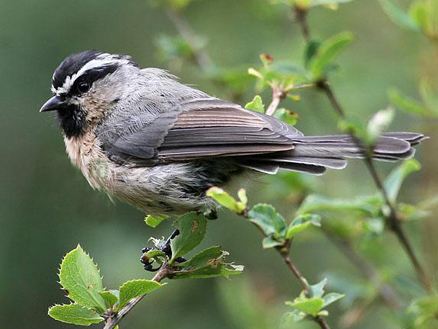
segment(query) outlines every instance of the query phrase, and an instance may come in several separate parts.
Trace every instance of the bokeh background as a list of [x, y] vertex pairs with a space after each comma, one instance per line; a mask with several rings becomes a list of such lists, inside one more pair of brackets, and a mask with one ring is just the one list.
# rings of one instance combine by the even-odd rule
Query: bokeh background
[[[168, 68], [183, 80], [219, 97], [231, 98], [228, 88], [214, 83], [195, 65], [186, 61], [169, 63], [157, 49], [157, 40], [164, 34], [174, 35], [178, 32], [161, 7], [152, 6], [145, 0], [118, 1], [0, 0], [0, 305], [0, 323], [10, 328], [68, 328], [46, 316], [48, 306], [65, 300], [57, 282], [58, 265], [64, 254], [80, 243], [94, 258], [100, 267], [107, 287], [115, 288], [124, 280], [147, 277], [139, 262], [140, 250], [151, 236], [167, 235], [171, 229], [169, 222], [154, 230], [144, 225], [142, 213], [118, 202], [114, 204], [104, 195], [91, 190], [79, 171], [70, 165], [57, 124], [51, 116], [38, 113], [38, 109], [50, 95], [49, 87], [53, 71], [61, 60], [70, 53], [88, 49], [130, 54], [140, 65]], [[293, 298], [300, 290], [273, 250], [263, 251], [257, 231], [249, 224], [222, 212], [219, 220], [210, 223], [205, 246], [218, 243], [231, 253], [230, 259], [247, 267], [244, 275], [230, 280], [185, 280], [174, 282], [139, 305], [123, 323], [123, 328], [236, 328], [275, 328], [285, 307], [282, 301]], [[339, 58], [340, 68], [331, 80], [347, 111], [364, 120], [388, 105], [387, 90], [394, 85], [408, 95], [417, 96], [418, 77], [426, 74], [436, 78], [438, 71], [438, 56], [428, 41], [419, 34], [403, 30], [393, 24], [384, 13], [377, 1], [357, 1], [340, 7], [336, 12], [321, 8], [314, 9], [309, 19], [312, 33], [321, 39], [345, 30], [353, 31], [356, 42]], [[298, 26], [291, 20], [292, 14], [285, 6], [273, 5], [264, 0], [199, 0], [192, 3], [183, 13], [194, 30], [206, 40], [206, 50], [217, 66], [245, 71], [252, 66], [259, 66], [259, 53], [268, 53], [279, 59], [301, 60], [304, 45]], [[437, 192], [437, 120], [419, 119], [399, 111], [391, 129], [423, 131], [435, 137], [420, 147], [416, 157], [423, 163], [423, 170], [408, 179], [402, 194], [404, 201], [416, 202]], [[361, 275], [324, 236], [315, 231], [300, 238], [294, 246], [293, 257], [313, 283], [329, 272], [343, 273], [353, 278]], [[355, 162], [342, 172], [332, 172], [317, 178], [306, 177], [319, 192], [331, 196], [344, 197], [375, 192], [363, 163]], [[299, 114], [298, 128], [310, 135], [337, 131], [336, 119], [325, 98], [314, 91], [305, 91], [300, 102], [287, 105]], [[409, 223], [405, 228], [431, 274], [436, 273], [438, 262], [436, 257], [438, 225], [433, 215], [420, 223]], [[255, 177], [235, 185], [247, 187], [251, 202], [269, 201], [290, 217], [294, 210], [278, 192], [281, 181]], [[407, 282], [415, 277], [406, 258], [392, 235], [386, 234], [377, 241], [380, 256], [374, 260], [378, 266], [404, 273]], [[377, 302], [367, 310], [370, 314], [354, 324], [355, 328], [399, 328], [389, 312]], [[250, 77], [239, 98], [243, 105], [254, 97], [254, 80]], [[335, 329], [346, 310], [337, 305], [331, 308], [330, 322]], [[388, 173], [393, 164], [378, 165], [383, 175]], [[311, 323], [294, 326], [300, 328], [315, 326]], [[269, 91], [263, 97], [269, 101]]]

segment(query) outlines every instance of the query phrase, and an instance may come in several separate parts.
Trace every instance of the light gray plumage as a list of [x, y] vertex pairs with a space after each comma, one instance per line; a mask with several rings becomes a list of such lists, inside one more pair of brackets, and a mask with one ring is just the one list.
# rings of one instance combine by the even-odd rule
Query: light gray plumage
[[[273, 174], [282, 169], [318, 174], [322, 174], [327, 168], [340, 169], [346, 167], [346, 158], [361, 158], [363, 153], [348, 135], [320, 136], [305, 136], [295, 128], [267, 115], [248, 111], [238, 105], [212, 97], [203, 92], [182, 84], [173, 76], [164, 71], [152, 68], [140, 69], [129, 57], [89, 51], [69, 56], [55, 71], [52, 89], [56, 95], [43, 106], [42, 111], [57, 109], [59, 121], [64, 132], [67, 151], [73, 163], [80, 168], [91, 185], [132, 204], [148, 213], [179, 213], [192, 209], [200, 209], [213, 206], [211, 201], [204, 194], [210, 186], [224, 184], [247, 169]], [[385, 133], [378, 141], [373, 158], [380, 160], [393, 161], [410, 157], [415, 152], [412, 147], [425, 139], [421, 133]]]

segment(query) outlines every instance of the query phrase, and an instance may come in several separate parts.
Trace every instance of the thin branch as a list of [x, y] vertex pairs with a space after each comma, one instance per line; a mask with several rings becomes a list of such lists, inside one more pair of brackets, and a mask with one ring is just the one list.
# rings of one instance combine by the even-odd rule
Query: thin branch
[[[291, 258], [289, 254], [290, 254], [291, 240], [288, 240], [286, 244], [282, 246], [275, 248], [275, 249], [281, 257], [292, 274], [299, 282], [306, 294], [309, 294], [310, 290], [310, 287], [306, 278], [294, 263]], [[318, 324], [321, 329], [330, 329], [329, 325], [323, 317], [319, 316], [313, 316], [309, 318], [311, 318], [314, 322]], [[249, 221], [248, 211], [246, 210], [239, 215]], [[254, 225], [265, 238], [266, 236], [263, 231], [258, 225], [254, 224]]]
[[281, 87], [276, 86], [272, 86], [272, 100], [265, 113], [266, 114], [271, 116], [274, 114], [278, 107], [281, 101], [286, 97], [288, 91], [284, 91]]
[[[118, 324], [136, 305], [143, 299], [145, 295], [137, 297], [128, 302], [129, 303], [119, 311], [110, 315], [106, 320], [103, 329], [115, 329]], [[163, 264], [163, 265], [160, 269], [155, 275], [152, 279], [154, 281], [159, 282], [166, 278], [170, 273], [170, 271], [167, 264]]]
[[398, 295], [391, 286], [383, 282], [382, 281], [378, 272], [375, 268], [373, 264], [356, 252], [356, 251], [349, 240], [343, 239], [338, 237], [326, 230], [324, 231], [327, 237], [350, 262], [358, 269], [361, 274], [375, 286], [383, 302], [391, 309], [400, 309], [402, 306]]
[[200, 47], [198, 38], [196, 34], [188, 23], [182, 15], [175, 9], [170, 8], [165, 11], [167, 15], [174, 25], [183, 39], [189, 44], [193, 52], [193, 54], [196, 64], [200, 67], [202, 71], [207, 72], [213, 67], [213, 63], [211, 59], [207, 53]]
[[[389, 210], [389, 215], [386, 216], [386, 221], [390, 229], [396, 236], [409, 258], [416, 272], [417, 276], [427, 291], [431, 291], [431, 282], [419, 261], [414, 251], [412, 246], [403, 229], [399, 218], [395, 208], [388, 196], [381, 179], [378, 174], [370, 153], [372, 153], [364, 151], [364, 161], [371, 176], [377, 188], [382, 195], [385, 203]], [[346, 115], [333, 90], [326, 79], [317, 82], [317, 86], [326, 96], [330, 102], [333, 108], [340, 118], [345, 119]], [[303, 36], [307, 43], [310, 39], [310, 35], [307, 22], [307, 13], [303, 14], [296, 11], [297, 15], [297, 20], [301, 27]], [[363, 144], [353, 131], [348, 132], [359, 149], [363, 149]]]
[[304, 8], [302, 8], [298, 6], [294, 6], [293, 11], [294, 9], [295, 17], [301, 29], [301, 32], [306, 42], [310, 42], [310, 31], [307, 20], [308, 10]]

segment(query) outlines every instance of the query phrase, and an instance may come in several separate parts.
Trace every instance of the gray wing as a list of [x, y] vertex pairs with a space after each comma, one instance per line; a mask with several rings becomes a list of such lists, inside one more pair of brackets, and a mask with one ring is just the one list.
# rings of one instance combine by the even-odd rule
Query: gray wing
[[102, 147], [114, 158], [144, 163], [150, 162], [151, 164], [219, 157], [239, 156], [263, 154], [294, 149], [291, 138], [301, 137], [302, 133], [274, 118], [246, 110], [237, 105], [214, 98], [197, 98], [175, 104], [172, 109], [160, 114], [153, 119], [134, 129], [124, 127], [128, 132]]

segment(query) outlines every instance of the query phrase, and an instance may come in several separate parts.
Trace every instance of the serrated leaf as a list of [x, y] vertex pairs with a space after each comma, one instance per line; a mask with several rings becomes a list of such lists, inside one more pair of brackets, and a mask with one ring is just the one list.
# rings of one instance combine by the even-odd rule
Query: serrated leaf
[[240, 274], [243, 270], [243, 266], [235, 265], [231, 263], [226, 263], [225, 260], [226, 252], [221, 250], [219, 246], [216, 246], [205, 249], [187, 261], [177, 265], [182, 268], [172, 274], [172, 278], [178, 279], [187, 278], [203, 278], [220, 277], [218, 276], [227, 277], [233, 275]]
[[348, 32], [343, 32], [332, 37], [322, 43], [318, 49], [317, 53], [312, 59], [309, 64], [310, 71], [314, 80], [318, 80], [324, 77], [329, 67], [345, 47], [353, 41], [353, 37], [352, 33]]
[[323, 307], [326, 307], [335, 302], [341, 299], [345, 296], [344, 294], [334, 293], [329, 293], [324, 296], [323, 297], [324, 303]]
[[385, 179], [384, 186], [389, 197], [390, 201], [395, 202], [399, 193], [402, 184], [405, 178], [412, 173], [420, 170], [421, 166], [419, 162], [415, 159], [411, 159], [403, 162], [402, 164], [392, 171], [390, 175]]
[[302, 214], [295, 218], [290, 224], [287, 229], [286, 235], [286, 239], [291, 239], [300, 233], [308, 228], [312, 225], [317, 227], [321, 226], [321, 218], [319, 215], [315, 214]]
[[298, 119], [298, 114], [290, 110], [284, 108], [280, 108], [275, 111], [274, 116], [280, 120], [288, 124], [288, 125], [292, 125], [292, 126], [296, 124]]
[[286, 305], [290, 306], [309, 315], [313, 316], [317, 316], [318, 314], [322, 309], [324, 305], [324, 301], [322, 298], [318, 297], [312, 297], [308, 298], [303, 295], [298, 296], [293, 302], [286, 302]]
[[102, 322], [104, 319], [95, 311], [77, 304], [66, 304], [64, 305], [56, 305], [49, 308], [48, 315], [54, 319], [58, 321], [71, 324], [84, 326], [88, 326]]
[[379, 0], [380, 3], [384, 11], [393, 22], [403, 28], [407, 28], [408, 29], [417, 31], [419, 30], [418, 26], [412, 17], [395, 3], [391, 0]]
[[124, 307], [131, 299], [145, 295], [150, 293], [162, 287], [163, 285], [155, 281], [143, 279], [137, 279], [135, 280], [131, 280], [126, 282], [120, 286], [120, 298], [119, 296], [120, 301], [118, 307], [120, 309]]
[[199, 245], [203, 239], [206, 231], [206, 218], [202, 215], [195, 212], [190, 212], [183, 215], [178, 219], [178, 225], [180, 234], [171, 240], [172, 258], [170, 261], [171, 265], [174, 261], [174, 260], [185, 255]]
[[250, 221], [257, 225], [264, 233], [267, 236], [273, 236], [279, 238], [284, 237], [286, 232], [286, 223], [283, 217], [277, 212], [273, 206], [266, 204], [257, 204], [250, 210], [248, 214]]
[[99, 292], [99, 293], [105, 301], [106, 305], [108, 309], [110, 308], [118, 302], [119, 298], [119, 291], [117, 290], [106, 290]]
[[145, 218], [145, 223], [149, 226], [153, 228], [155, 228], [162, 222], [167, 219], [168, 219], [168, 216], [162, 215], [147, 215]]
[[212, 198], [213, 199], [222, 206], [238, 214], [240, 214], [245, 210], [246, 206], [246, 204], [238, 201], [225, 191], [223, 189], [216, 187], [212, 187], [207, 191], [206, 195]]
[[78, 245], [75, 249], [69, 252], [64, 258], [62, 262], [59, 275], [60, 283], [64, 289], [68, 291], [68, 297], [80, 305], [89, 308], [95, 308], [103, 312], [106, 309], [105, 302], [98, 292], [103, 291], [102, 280], [97, 266], [87, 253]]
[[368, 124], [367, 128], [367, 132], [368, 140], [371, 144], [375, 142], [378, 138], [388, 127], [393, 120], [395, 113], [393, 108], [389, 107], [389, 108], [379, 111], [373, 115]]

